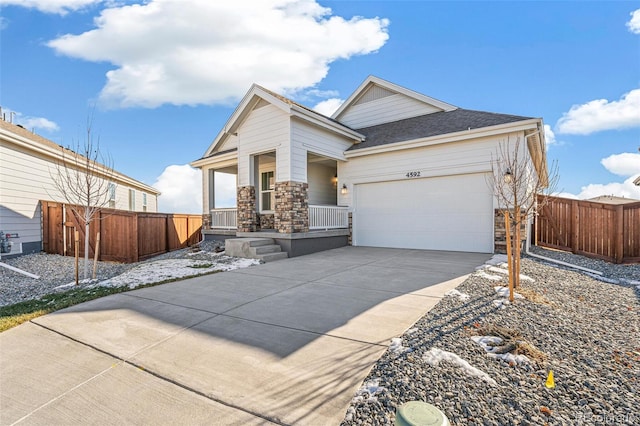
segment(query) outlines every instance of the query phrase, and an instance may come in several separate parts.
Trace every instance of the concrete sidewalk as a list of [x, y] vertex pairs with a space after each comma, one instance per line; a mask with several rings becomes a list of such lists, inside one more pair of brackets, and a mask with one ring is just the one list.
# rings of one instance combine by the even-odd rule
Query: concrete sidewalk
[[211, 275], [110, 296], [47, 315], [0, 334], [0, 424], [239, 424], [273, 424], [338, 425], [343, 418], [348, 404], [373, 364], [387, 348], [390, 340], [406, 330], [490, 255], [482, 254], [355, 247], [347, 247], [229, 272]]

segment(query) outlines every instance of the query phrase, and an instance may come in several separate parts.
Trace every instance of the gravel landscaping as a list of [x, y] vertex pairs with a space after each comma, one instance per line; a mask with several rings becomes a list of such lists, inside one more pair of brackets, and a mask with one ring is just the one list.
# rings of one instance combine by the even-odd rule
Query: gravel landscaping
[[[523, 259], [521, 272], [533, 280], [523, 279], [520, 292], [525, 297], [507, 305], [494, 288], [508, 285], [506, 275], [495, 266], [475, 272], [402, 336], [392, 342], [388, 350], [372, 369], [362, 387], [353, 398], [342, 425], [393, 425], [397, 406], [412, 400], [425, 401], [438, 407], [454, 425], [640, 425], [640, 265], [615, 265], [575, 255], [537, 248], [536, 253], [604, 272], [601, 279], [531, 258]], [[549, 371], [554, 373], [555, 387], [546, 387]], [[501, 344], [494, 338], [501, 335]]]
[[[76, 287], [67, 285], [75, 282], [74, 258], [42, 253], [26, 255], [8, 259], [3, 259], [2, 262], [39, 276], [39, 279], [34, 279], [8, 269], [0, 267], [0, 306], [5, 306], [28, 300], [36, 299], [45, 295], [77, 288], [93, 286], [98, 282], [103, 282], [103, 285], [117, 285], [134, 284], [119, 280], [115, 283], [104, 282], [129, 272], [139, 269], [154, 262], [170, 260], [188, 260], [192, 268], [187, 271], [192, 275], [210, 272], [214, 270], [226, 270], [236, 259], [217, 252], [219, 244], [215, 242], [201, 242], [197, 247], [178, 250], [156, 256], [142, 262], [127, 264], [112, 262], [98, 262], [97, 275], [97, 281], [82, 283]], [[144, 277], [139, 274], [132, 276], [131, 280], [135, 280], [143, 284], [147, 282], [141, 282]], [[159, 268], [155, 268], [156, 281], [160, 281], [162, 277]], [[80, 259], [80, 277], [82, 280], [83, 259]], [[91, 260], [90, 272], [94, 266]], [[203, 269], [199, 266], [210, 266]], [[167, 280], [172, 276], [166, 276]]]

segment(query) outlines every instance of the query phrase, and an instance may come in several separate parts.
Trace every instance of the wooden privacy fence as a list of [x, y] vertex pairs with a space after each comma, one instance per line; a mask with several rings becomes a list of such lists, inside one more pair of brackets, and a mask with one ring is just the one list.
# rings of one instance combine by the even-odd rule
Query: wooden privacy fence
[[[198, 215], [133, 212], [105, 208], [99, 210], [90, 226], [89, 252], [92, 258], [94, 254], [97, 232], [100, 232], [99, 260], [129, 263], [140, 261], [155, 255], [187, 247], [201, 241], [202, 216]], [[85, 230], [82, 220], [74, 214], [69, 205], [53, 202], [41, 201], [43, 238], [43, 250], [48, 253], [73, 256], [74, 252], [74, 229], [80, 232], [80, 252], [82, 257], [84, 252], [84, 236]]]
[[617, 205], [555, 197], [548, 197], [548, 202], [540, 211], [535, 221], [536, 237], [536, 245], [563, 250], [590, 257], [598, 258], [617, 263], [629, 263], [640, 262], [640, 202]]

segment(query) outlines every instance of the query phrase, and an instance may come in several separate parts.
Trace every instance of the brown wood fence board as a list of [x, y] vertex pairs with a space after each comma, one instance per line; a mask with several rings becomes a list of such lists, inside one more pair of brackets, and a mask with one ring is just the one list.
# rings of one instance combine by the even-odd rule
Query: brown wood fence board
[[548, 204], [543, 207], [536, 218], [536, 243], [541, 246], [570, 251], [574, 253], [618, 263], [637, 262], [640, 258], [640, 203], [635, 203], [620, 205], [613, 205], [581, 200], [573, 200], [554, 197], [548, 197]]
[[[97, 232], [101, 233], [99, 260], [132, 263], [159, 254], [189, 246], [200, 241], [202, 217], [198, 215], [132, 212], [110, 209], [101, 209], [91, 224], [90, 233], [90, 256], [93, 256]], [[48, 253], [65, 254], [64, 240], [66, 235], [66, 255], [74, 256], [74, 228], [80, 232], [80, 252], [82, 257], [84, 252], [84, 227], [81, 220], [74, 215], [71, 209], [61, 203], [41, 202], [43, 226], [43, 248]], [[64, 210], [66, 217], [62, 217]]]

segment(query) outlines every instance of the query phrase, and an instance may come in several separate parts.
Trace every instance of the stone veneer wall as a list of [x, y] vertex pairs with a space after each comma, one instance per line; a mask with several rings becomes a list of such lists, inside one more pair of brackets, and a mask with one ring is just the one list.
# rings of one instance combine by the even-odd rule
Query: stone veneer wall
[[271, 230], [275, 229], [275, 215], [273, 214], [259, 214], [259, 228], [262, 230], [268, 229]]
[[353, 239], [353, 217], [352, 212], [348, 212], [348, 226], [349, 232], [347, 240], [347, 244], [352, 247]]
[[208, 214], [203, 214], [202, 217], [202, 229], [204, 230], [211, 229], [211, 215], [210, 213]]
[[[506, 232], [504, 214], [502, 209], [494, 209], [494, 253], [506, 254]], [[527, 223], [526, 221], [521, 224], [521, 240], [522, 242], [526, 241], [526, 231]]]
[[237, 189], [237, 232], [255, 232], [257, 229], [256, 196], [254, 186], [244, 186]]
[[280, 233], [296, 233], [309, 231], [308, 184], [300, 182], [288, 181], [286, 182], [276, 182], [275, 187], [275, 221], [274, 219], [275, 230]]

